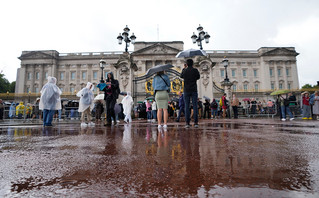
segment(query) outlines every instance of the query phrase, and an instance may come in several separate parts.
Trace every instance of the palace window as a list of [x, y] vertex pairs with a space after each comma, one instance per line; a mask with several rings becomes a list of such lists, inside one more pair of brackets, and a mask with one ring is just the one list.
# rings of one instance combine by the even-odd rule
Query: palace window
[[291, 83], [288, 83], [288, 88], [290, 91], [291, 87]]
[[49, 78], [48, 77], [48, 72], [45, 72], [45, 79]]
[[39, 93], [39, 88], [37, 86], [35, 89], [35, 93]]
[[93, 74], [93, 79], [96, 80], [97, 80], [97, 71], [94, 71]]
[[86, 78], [86, 72], [82, 72], [82, 80], [85, 80]]
[[242, 70], [243, 74], [243, 77], [247, 77], [247, 70], [245, 69]]
[[232, 77], [235, 77], [236, 75], [236, 70], [234, 69], [231, 70], [232, 74]]
[[286, 68], [286, 76], [290, 76], [290, 69], [288, 68]]
[[36, 72], [36, 79], [39, 80], [39, 72]]
[[257, 77], [258, 76], [258, 72], [257, 69], [255, 69], [253, 70], [254, 74], [254, 77]]
[[76, 76], [76, 72], [71, 72], [71, 80], [75, 80]]
[[259, 85], [257, 84], [254, 85], [255, 91], [256, 92], [258, 92], [259, 88]]
[[221, 77], [224, 77], [224, 70], [220, 70]]
[[275, 88], [273, 81], [271, 84], [271, 90], [274, 90]]
[[70, 87], [70, 92], [73, 93], [75, 89], [73, 88], [75, 87]]
[[64, 72], [60, 72], [60, 80], [64, 80]]
[[278, 76], [281, 76], [281, 69], [279, 69], [281, 68], [277, 69]]
[[28, 80], [31, 80], [31, 73], [29, 71], [27, 76]]
[[281, 83], [279, 83], [279, 89], [283, 89], [283, 84]]
[[232, 89], [235, 93], [237, 90], [237, 85], [235, 84], [233, 84], [233, 89]]
[[273, 69], [271, 67], [269, 70], [270, 77], [274, 76], [273, 75]]
[[248, 89], [248, 84], [244, 84], [243, 86], [244, 88], [245, 93]]

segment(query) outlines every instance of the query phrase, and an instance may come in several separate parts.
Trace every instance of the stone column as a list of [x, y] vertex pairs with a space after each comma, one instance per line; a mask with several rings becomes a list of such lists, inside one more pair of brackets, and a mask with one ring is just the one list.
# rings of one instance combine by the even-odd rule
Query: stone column
[[35, 91], [34, 85], [35, 83], [35, 76], [36, 78], [35, 73], [35, 69], [36, 65], [34, 64], [29, 66], [30, 68], [31, 66], [31, 72], [30, 70], [32, 77], [31, 75], [32, 79], [31, 77], [30, 91], [33, 92]]

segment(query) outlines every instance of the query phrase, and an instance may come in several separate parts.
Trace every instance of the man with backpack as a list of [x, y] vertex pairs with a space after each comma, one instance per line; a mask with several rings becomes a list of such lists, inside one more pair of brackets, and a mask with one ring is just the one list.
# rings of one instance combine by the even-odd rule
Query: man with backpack
[[[112, 124], [112, 117], [114, 121], [115, 119], [116, 120], [114, 109], [114, 107], [118, 98], [120, 91], [119, 84], [118, 80], [114, 79], [113, 73], [111, 72], [107, 73], [106, 86], [103, 90], [105, 94], [104, 96], [104, 100], [106, 101], [107, 122], [104, 126], [111, 126]], [[115, 120], [114, 124], [115, 125], [117, 125], [117, 123]]]
[[213, 99], [213, 100], [211, 104], [212, 116], [211, 117], [212, 119], [216, 119], [218, 114], [218, 102], [217, 104], [216, 99]]

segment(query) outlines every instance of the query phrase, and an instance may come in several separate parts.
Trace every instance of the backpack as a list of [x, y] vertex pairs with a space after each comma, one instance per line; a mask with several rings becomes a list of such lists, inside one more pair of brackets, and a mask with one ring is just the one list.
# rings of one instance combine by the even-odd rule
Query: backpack
[[217, 109], [218, 105], [216, 101], [214, 101], [213, 103], [212, 101], [211, 108], [216, 109]]

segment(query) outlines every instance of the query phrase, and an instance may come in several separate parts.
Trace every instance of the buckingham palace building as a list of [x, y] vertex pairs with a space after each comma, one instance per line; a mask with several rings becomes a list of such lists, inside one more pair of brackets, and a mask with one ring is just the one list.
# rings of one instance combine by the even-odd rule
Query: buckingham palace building
[[[114, 76], [119, 82], [121, 91], [131, 91], [133, 97], [135, 102], [142, 101], [147, 97], [153, 95], [152, 84], [152, 76], [146, 76], [147, 70], [157, 65], [170, 64], [175, 66], [167, 71], [171, 81], [171, 91], [170, 96], [175, 97], [179, 91], [183, 91], [183, 80], [179, 76], [184, 64], [185, 60], [180, 58], [176, 58], [177, 53], [184, 50], [184, 43], [181, 41], [173, 41], [171, 42], [136, 42], [134, 46], [134, 51], [130, 52], [93, 52], [63, 53], [53, 50], [29, 51], [23, 51], [20, 57], [21, 65], [17, 72], [16, 87], [15, 91], [17, 95], [22, 94], [31, 94], [35, 97], [39, 95], [42, 87], [47, 81], [47, 76], [53, 76], [57, 78], [57, 84], [63, 92], [63, 97], [68, 98], [75, 97], [75, 93], [85, 87], [87, 82], [92, 82], [95, 86], [100, 82], [102, 74], [105, 80], [107, 72], [113, 72]], [[256, 50], [206, 50], [207, 56], [194, 57], [194, 67], [198, 69], [201, 76], [197, 83], [198, 87], [199, 97], [219, 98], [224, 91], [222, 84], [227, 74], [229, 80], [232, 84], [231, 91], [236, 94], [240, 99], [245, 98], [253, 98], [266, 99], [273, 90], [284, 89], [296, 90], [299, 89], [299, 84], [296, 58], [298, 54], [293, 47], [262, 47]], [[228, 68], [221, 63], [226, 57], [228, 60]], [[106, 63], [103, 69], [99, 66], [102, 58]], [[99, 91], [97, 87], [94, 92], [98, 95]]]

